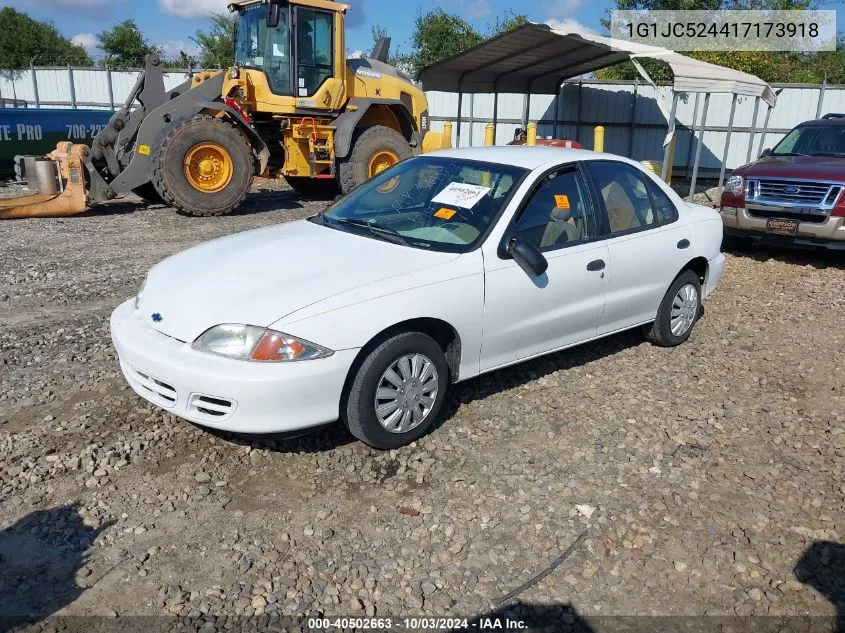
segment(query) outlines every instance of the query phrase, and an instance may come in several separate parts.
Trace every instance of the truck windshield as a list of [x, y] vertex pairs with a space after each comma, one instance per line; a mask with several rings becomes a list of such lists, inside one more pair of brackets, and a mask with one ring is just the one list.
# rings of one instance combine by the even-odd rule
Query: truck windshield
[[796, 128], [789, 132], [784, 139], [772, 150], [774, 155], [840, 156], [845, 156], [845, 125], [804, 125]]
[[378, 175], [337, 202], [324, 213], [313, 220], [332, 228], [413, 247], [450, 252], [467, 252], [481, 241], [495, 222], [506, 203], [528, 171], [518, 167], [460, 159], [422, 156], [404, 161]]
[[282, 9], [278, 26], [274, 28], [268, 28], [266, 24], [267, 14], [267, 4], [260, 4], [251, 6], [241, 11], [238, 17], [235, 42], [235, 63], [239, 66], [264, 71], [273, 93], [281, 95], [291, 95], [290, 31], [289, 26], [289, 14], [287, 9]]

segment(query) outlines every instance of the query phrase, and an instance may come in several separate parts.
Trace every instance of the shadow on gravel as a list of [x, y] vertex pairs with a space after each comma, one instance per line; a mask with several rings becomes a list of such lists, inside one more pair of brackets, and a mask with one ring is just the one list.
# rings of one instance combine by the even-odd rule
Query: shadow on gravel
[[9, 630], [16, 623], [33, 622], [48, 617], [72, 602], [82, 594], [85, 589], [77, 585], [75, 575], [87, 562], [86, 553], [100, 533], [113, 524], [107, 523], [96, 529], [84, 525], [77, 505], [66, 505], [31, 513], [0, 533], [0, 631]]
[[765, 262], [772, 260], [799, 266], [810, 266], [822, 270], [830, 268], [835, 268], [845, 270], [845, 251], [835, 251], [823, 249], [807, 249], [789, 248], [777, 245], [757, 244], [750, 246], [741, 246], [729, 248], [723, 245], [723, 252], [731, 254], [736, 257], [754, 260], [760, 262]]
[[345, 428], [341, 423], [337, 422], [296, 432], [257, 435], [239, 434], [203, 427], [198, 427], [204, 432], [219, 438], [225, 441], [254, 449], [286, 453], [318, 453], [327, 452], [357, 441]]
[[828, 541], [816, 541], [807, 548], [794, 568], [794, 574], [800, 582], [813, 588], [827, 598], [837, 610], [835, 630], [839, 633], [845, 633], [845, 544]]
[[[293, 191], [279, 191], [267, 189], [249, 194], [241, 205], [228, 216], [241, 216], [276, 211], [286, 211], [302, 209], [301, 196]], [[125, 200], [118, 200], [97, 205], [93, 207], [86, 213], [86, 217], [124, 215], [147, 209], [160, 210], [164, 212], [172, 212], [171, 208], [162, 203], [145, 202], [133, 197]], [[186, 217], [193, 217], [186, 214]]]
[[485, 633], [496, 631], [508, 630], [536, 632], [543, 631], [566, 633], [595, 633], [594, 629], [583, 619], [578, 615], [576, 610], [569, 604], [535, 604], [518, 602], [493, 611], [470, 618], [468, 628], [454, 629], [462, 631], [469, 630]]

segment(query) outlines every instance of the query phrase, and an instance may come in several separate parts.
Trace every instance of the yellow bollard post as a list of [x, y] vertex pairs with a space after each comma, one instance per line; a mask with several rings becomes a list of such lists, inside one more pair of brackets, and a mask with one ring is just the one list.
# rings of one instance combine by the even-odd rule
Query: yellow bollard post
[[671, 185], [673, 168], [676, 146], [677, 137], [677, 133], [673, 131], [669, 146], [669, 150], [668, 154], [667, 161], [668, 168], [666, 168], [666, 183]]
[[526, 144], [529, 146], [535, 146], [537, 143], [537, 123], [532, 122], [527, 125], [527, 135]]
[[596, 126], [594, 130], [594, 151], [599, 152], [604, 152], [605, 128], [602, 126]]
[[452, 140], [453, 126], [453, 122], [445, 122], [444, 124], [443, 133], [449, 141], [451, 147]]
[[485, 128], [485, 132], [484, 145], [486, 146], [490, 146], [494, 145], [494, 139], [495, 127], [493, 123], [488, 123]]

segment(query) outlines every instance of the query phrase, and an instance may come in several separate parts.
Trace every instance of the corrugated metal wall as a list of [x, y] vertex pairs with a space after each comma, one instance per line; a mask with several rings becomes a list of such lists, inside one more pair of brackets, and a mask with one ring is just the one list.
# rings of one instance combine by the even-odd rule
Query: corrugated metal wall
[[[535, 95], [530, 100], [529, 119], [539, 122], [539, 136], [575, 139], [590, 149], [593, 145], [593, 131], [596, 124], [606, 127], [605, 150], [641, 160], [662, 160], [666, 121], [657, 103], [661, 100], [667, 112], [671, 107], [671, 89], [636, 82], [571, 81], [564, 84], [558, 100], [548, 95]], [[739, 96], [726, 164], [729, 170], [757, 156], [763, 147], [771, 147], [794, 125], [827, 112], [845, 112], [845, 86], [775, 85], [781, 91], [762, 146], [761, 142], [767, 107], [762, 102], [753, 123], [755, 99]], [[110, 81], [114, 103], [122, 104], [135, 82], [139, 71], [108, 71], [101, 69], [38, 68], [33, 71], [37, 81], [37, 100], [32, 70], [23, 71], [14, 79], [0, 78], [0, 99], [32, 107], [36, 105], [57, 107], [102, 108], [111, 108]], [[715, 93], [710, 97], [700, 167], [707, 172], [719, 171], [724, 152], [732, 95]], [[681, 93], [677, 109], [678, 131], [675, 166], [682, 171], [693, 162], [696, 144], [692, 139], [692, 126], [700, 127], [704, 104], [704, 95]], [[494, 119], [494, 95], [464, 95], [462, 102], [461, 146], [483, 144], [485, 125]], [[525, 100], [523, 95], [501, 94], [498, 105], [497, 144], [508, 143], [522, 123]], [[441, 130], [445, 120], [456, 121], [458, 98], [457, 94], [428, 92], [432, 129]], [[174, 71], [165, 74], [165, 86], [169, 89], [181, 84], [188, 76], [186, 72]], [[457, 143], [457, 125], [453, 132], [453, 143]], [[753, 132], [754, 137], [750, 154], [748, 146]]]

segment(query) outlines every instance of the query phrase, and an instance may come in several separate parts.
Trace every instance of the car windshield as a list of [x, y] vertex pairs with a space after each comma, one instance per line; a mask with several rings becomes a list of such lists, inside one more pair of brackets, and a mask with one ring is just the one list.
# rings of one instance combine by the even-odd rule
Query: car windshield
[[791, 130], [773, 150], [774, 155], [845, 156], [845, 125], [805, 125]]
[[335, 203], [315, 220], [331, 227], [409, 246], [451, 252], [465, 252], [471, 250], [484, 237], [527, 170], [517, 167], [443, 157], [424, 156], [407, 160], [378, 175]]

